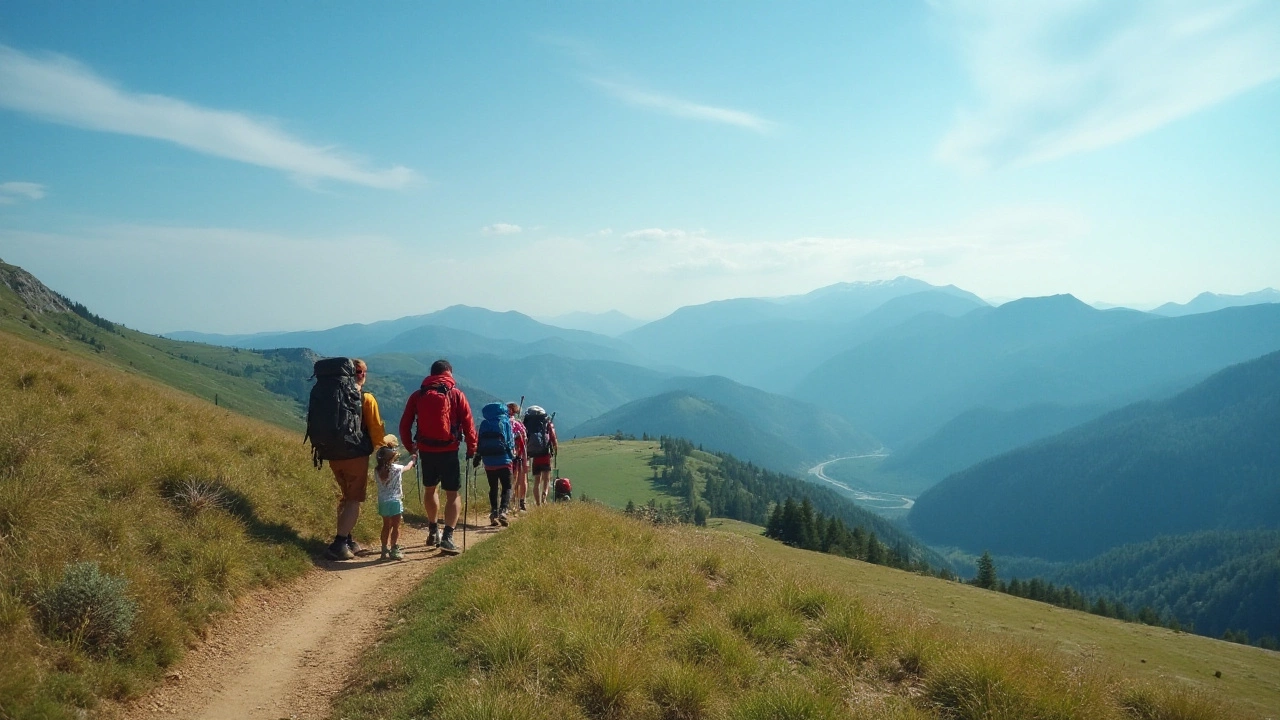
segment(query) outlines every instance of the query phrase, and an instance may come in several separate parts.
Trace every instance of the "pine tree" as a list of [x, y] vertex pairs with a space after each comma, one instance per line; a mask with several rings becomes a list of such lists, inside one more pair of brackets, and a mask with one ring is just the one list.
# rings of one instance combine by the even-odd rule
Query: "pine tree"
[[985, 551], [977, 563], [977, 574], [973, 582], [974, 585], [986, 589], [995, 589], [997, 586], [997, 578], [995, 566], [989, 552]]

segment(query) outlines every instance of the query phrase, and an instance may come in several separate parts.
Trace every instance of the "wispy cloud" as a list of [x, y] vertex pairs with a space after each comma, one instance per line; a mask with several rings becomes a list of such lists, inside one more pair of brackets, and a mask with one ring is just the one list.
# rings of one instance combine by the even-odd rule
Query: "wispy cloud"
[[667, 115], [735, 126], [766, 134], [775, 127], [775, 123], [749, 112], [703, 104], [667, 95], [646, 90], [627, 84], [596, 78], [592, 82], [616, 98], [628, 104], [656, 111]]
[[976, 105], [963, 109], [937, 149], [940, 160], [969, 169], [1039, 163], [1124, 142], [1280, 77], [1280, 4], [1269, 0], [1244, 0], [1213, 4], [1192, 0], [1145, 0], [1141, 2], [1108, 2], [1101, 0], [1058, 0], [1030, 3], [1013, 0], [933, 0], [934, 8], [953, 35], [976, 92]]
[[55, 122], [88, 129], [164, 140], [206, 154], [284, 171], [305, 182], [327, 179], [380, 188], [402, 188], [416, 179], [416, 173], [402, 165], [382, 170], [367, 168], [363, 162], [329, 148], [307, 144], [279, 128], [274, 122], [231, 111], [206, 108], [166, 96], [133, 92], [120, 88], [74, 60], [60, 55], [32, 56], [0, 44], [0, 106]]
[[482, 228], [481, 232], [486, 235], [507, 235], [518, 234], [522, 232], [523, 228], [519, 225], [507, 223], [495, 223]]
[[11, 205], [23, 200], [38, 200], [45, 197], [44, 185], [36, 183], [11, 181], [11, 182], [0, 183], [0, 205]]

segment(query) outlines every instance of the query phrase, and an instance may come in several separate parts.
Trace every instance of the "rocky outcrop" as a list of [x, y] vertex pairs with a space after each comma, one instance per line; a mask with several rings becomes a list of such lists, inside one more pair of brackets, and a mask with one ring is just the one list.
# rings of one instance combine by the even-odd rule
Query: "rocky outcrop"
[[71, 301], [50, 289], [32, 275], [21, 268], [0, 261], [0, 280], [20, 298], [28, 310], [35, 313], [74, 313]]

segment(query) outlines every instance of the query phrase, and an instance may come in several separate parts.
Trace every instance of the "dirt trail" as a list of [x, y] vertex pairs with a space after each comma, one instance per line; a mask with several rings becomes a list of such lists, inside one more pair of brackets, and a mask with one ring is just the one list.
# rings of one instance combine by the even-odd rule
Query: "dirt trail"
[[[191, 651], [156, 690], [119, 710], [122, 720], [143, 720], [178, 717], [198, 720], [289, 719], [308, 720], [328, 718], [331, 700], [346, 684], [361, 653], [376, 641], [387, 624], [394, 605], [429, 574], [448, 561], [448, 557], [424, 545], [422, 530], [408, 528], [405, 560], [379, 562], [377, 549], [348, 562], [328, 562], [289, 585], [251, 593], [213, 626], [205, 641]], [[468, 546], [484, 540], [497, 528], [468, 531]], [[461, 543], [460, 531], [454, 541]]]

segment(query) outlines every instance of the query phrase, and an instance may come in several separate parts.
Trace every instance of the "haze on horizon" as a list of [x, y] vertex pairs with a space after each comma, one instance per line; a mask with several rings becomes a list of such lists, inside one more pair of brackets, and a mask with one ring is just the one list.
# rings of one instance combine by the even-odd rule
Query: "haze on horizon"
[[1147, 308], [1210, 291], [1234, 295], [1280, 285], [1280, 23], [1280, 6], [1267, 0], [1013, 3], [998, 0], [933, 0], [880, 6], [747, 3], [729, 7], [682, 3], [461, 6], [316, 6], [302, 2], [0, 7], [0, 256], [102, 315], [152, 333], [183, 329], [229, 333], [320, 328], [397, 318], [464, 303], [539, 317], [614, 309], [651, 320], [683, 305], [733, 297], [800, 294], [838, 282], [885, 280], [904, 275], [998, 299], [1070, 293], [1083, 300]]

